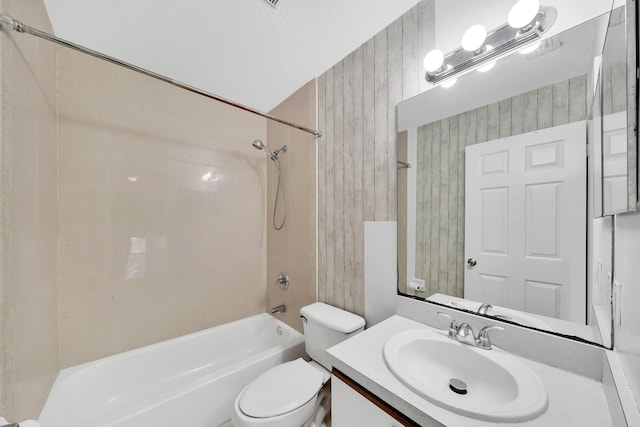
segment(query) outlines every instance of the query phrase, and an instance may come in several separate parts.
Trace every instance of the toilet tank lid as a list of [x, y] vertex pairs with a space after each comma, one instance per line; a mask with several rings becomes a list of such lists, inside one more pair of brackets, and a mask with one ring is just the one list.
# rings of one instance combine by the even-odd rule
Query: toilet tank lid
[[317, 302], [301, 308], [300, 312], [306, 319], [311, 320], [327, 328], [343, 333], [351, 333], [365, 326], [365, 321], [362, 317], [330, 305], [323, 303]]

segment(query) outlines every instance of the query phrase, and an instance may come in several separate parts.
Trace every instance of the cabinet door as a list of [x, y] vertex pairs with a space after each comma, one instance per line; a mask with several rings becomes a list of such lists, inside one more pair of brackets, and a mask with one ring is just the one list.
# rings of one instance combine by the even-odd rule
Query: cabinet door
[[398, 421], [388, 414], [337, 377], [333, 374], [331, 382], [331, 421], [332, 427], [352, 427], [356, 426], [379, 427], [402, 427], [404, 424]]

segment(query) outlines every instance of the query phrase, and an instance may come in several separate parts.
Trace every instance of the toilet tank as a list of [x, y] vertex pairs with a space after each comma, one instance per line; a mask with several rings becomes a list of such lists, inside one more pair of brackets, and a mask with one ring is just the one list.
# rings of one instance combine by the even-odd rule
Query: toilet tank
[[337, 344], [362, 331], [365, 325], [365, 321], [362, 317], [338, 308], [319, 302], [301, 308], [300, 312], [303, 322], [306, 352], [313, 360], [319, 363], [328, 370], [332, 369], [326, 350]]

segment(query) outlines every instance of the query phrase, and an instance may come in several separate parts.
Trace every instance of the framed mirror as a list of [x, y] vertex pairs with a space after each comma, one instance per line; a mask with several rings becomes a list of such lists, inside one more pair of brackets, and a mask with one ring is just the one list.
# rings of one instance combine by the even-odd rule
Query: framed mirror
[[612, 15], [608, 13], [545, 39], [533, 53], [511, 55], [500, 60], [490, 73], [468, 72], [452, 88], [435, 87], [398, 104], [398, 291], [402, 295], [568, 337], [610, 347], [612, 343], [606, 324], [611, 308], [604, 299], [611, 271], [613, 225], [610, 217], [594, 220], [594, 158], [586, 155], [594, 137], [593, 101], [599, 98], [600, 59]]

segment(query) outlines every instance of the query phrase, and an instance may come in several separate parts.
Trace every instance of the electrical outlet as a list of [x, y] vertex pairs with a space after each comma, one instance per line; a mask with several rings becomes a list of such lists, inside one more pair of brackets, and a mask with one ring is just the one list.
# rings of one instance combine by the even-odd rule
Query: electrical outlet
[[425, 280], [420, 279], [416, 278], [412, 278], [409, 282], [409, 289], [411, 289], [418, 292], [424, 292], [426, 289], [426, 284]]

